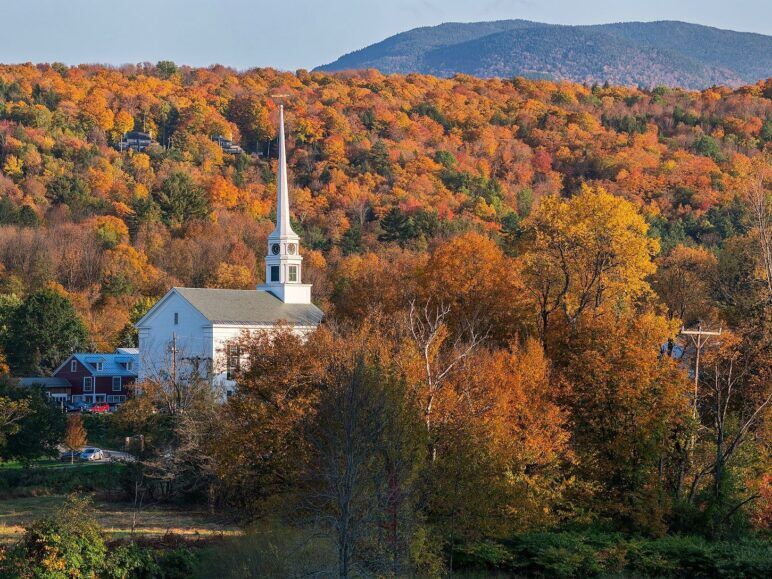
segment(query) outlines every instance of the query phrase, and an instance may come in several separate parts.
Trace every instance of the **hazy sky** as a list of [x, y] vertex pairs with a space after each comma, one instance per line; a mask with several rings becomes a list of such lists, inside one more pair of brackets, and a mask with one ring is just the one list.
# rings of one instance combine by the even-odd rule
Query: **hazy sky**
[[97, 62], [115, 64], [172, 60], [180, 64], [205, 65], [220, 63], [242, 69], [257, 66], [271, 66], [284, 69], [309, 68], [332, 61], [339, 56], [411, 28], [451, 21], [474, 21], [518, 18], [562, 24], [588, 24], [622, 21], [681, 20], [736, 30], [772, 34], [772, 0], [270, 0], [0, 0], [0, 63], [61, 61], [70, 64]]

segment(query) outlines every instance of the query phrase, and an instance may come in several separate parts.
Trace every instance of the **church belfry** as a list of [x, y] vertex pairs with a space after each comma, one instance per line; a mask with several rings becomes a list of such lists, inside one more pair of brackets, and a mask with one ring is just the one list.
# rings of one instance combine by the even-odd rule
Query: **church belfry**
[[298, 304], [311, 304], [311, 284], [301, 284], [302, 258], [299, 252], [299, 237], [293, 230], [290, 222], [288, 185], [284, 125], [283, 104], [280, 108], [279, 131], [279, 162], [278, 167], [276, 225], [274, 231], [268, 236], [268, 249], [266, 257], [266, 283], [256, 289], [270, 292], [285, 303]]

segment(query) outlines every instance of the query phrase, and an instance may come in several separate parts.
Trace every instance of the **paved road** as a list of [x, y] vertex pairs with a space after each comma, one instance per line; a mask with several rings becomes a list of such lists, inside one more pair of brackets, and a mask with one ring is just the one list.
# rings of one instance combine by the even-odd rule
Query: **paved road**
[[132, 462], [136, 461], [136, 457], [126, 452], [120, 451], [102, 449], [105, 455], [107, 460], [113, 461], [126, 462]]

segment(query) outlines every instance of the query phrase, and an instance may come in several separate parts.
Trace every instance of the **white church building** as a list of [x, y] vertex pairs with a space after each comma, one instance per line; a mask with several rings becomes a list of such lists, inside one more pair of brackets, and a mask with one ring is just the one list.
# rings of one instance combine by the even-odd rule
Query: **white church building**
[[156, 379], [176, 373], [178, 377], [196, 368], [209, 377], [214, 385], [224, 387], [228, 393], [236, 386], [232, 378], [240, 362], [240, 353], [229, 343], [244, 332], [269, 329], [281, 323], [290, 325], [296, 332], [305, 334], [318, 326], [323, 318], [323, 312], [311, 302], [311, 285], [302, 283], [302, 257], [299, 252], [299, 237], [292, 229], [290, 221], [283, 110], [281, 106], [279, 134], [279, 162], [277, 196], [277, 221], [275, 229], [268, 238], [265, 276], [266, 282], [253, 290], [242, 290], [174, 287], [136, 323], [139, 336], [139, 380]]

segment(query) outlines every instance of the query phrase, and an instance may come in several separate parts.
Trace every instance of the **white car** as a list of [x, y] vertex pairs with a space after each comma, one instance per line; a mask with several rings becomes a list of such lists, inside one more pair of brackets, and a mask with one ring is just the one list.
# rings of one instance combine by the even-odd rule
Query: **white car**
[[83, 450], [80, 455], [80, 461], [99, 461], [105, 459], [104, 453], [101, 449], [97, 448], [90, 447]]

